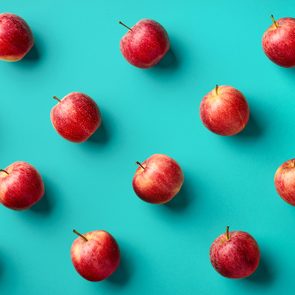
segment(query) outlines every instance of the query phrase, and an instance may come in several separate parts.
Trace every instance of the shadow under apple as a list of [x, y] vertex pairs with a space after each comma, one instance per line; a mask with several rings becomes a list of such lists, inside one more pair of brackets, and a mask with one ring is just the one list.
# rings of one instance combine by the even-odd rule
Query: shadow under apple
[[170, 36], [170, 48], [169, 50], [165, 55], [160, 62], [150, 69], [149, 68], [148, 72], [157, 73], [162, 75], [164, 71], [165, 72], [169, 72], [170, 75], [172, 71], [175, 71], [180, 67], [181, 63], [180, 56], [184, 55], [179, 53], [183, 50], [182, 49], [179, 45], [181, 45], [176, 38]]
[[[7, 282], [7, 269], [9, 273], [9, 266], [10, 268], [12, 263], [13, 265], [13, 261], [9, 260], [9, 259], [7, 260], [8, 256], [9, 253], [3, 251], [5, 250], [1, 249], [0, 254], [0, 287], [2, 282]], [[9, 261], [9, 264], [6, 262]]]
[[105, 144], [107, 143], [109, 139], [109, 135], [107, 129], [106, 129], [104, 121], [103, 120], [101, 125], [95, 132], [88, 140], [88, 142], [96, 144]]
[[53, 188], [51, 184], [46, 177], [43, 177], [43, 180], [45, 188], [45, 193], [41, 200], [33, 206], [31, 207], [30, 211], [32, 211], [34, 213], [42, 215], [47, 215], [51, 213], [53, 209], [54, 205], [54, 197], [53, 199], [54, 193], [52, 189]]
[[285, 75], [290, 77], [291, 76], [293, 80], [293, 76], [295, 75], [295, 67], [289, 68], [288, 68], [277, 66], [279, 72]]
[[186, 181], [184, 181], [183, 185], [180, 191], [172, 200], [165, 204], [164, 203], [164, 207], [172, 211], [176, 212], [180, 212], [186, 210], [190, 204], [192, 200], [192, 196], [191, 192], [188, 191]]
[[173, 50], [173, 48], [170, 48], [169, 50], [163, 58], [155, 67], [155, 69], [164, 70], [172, 70], [178, 68], [179, 64], [179, 61], [176, 55]]
[[1, 287], [1, 283], [4, 282], [5, 282], [5, 260], [2, 258], [5, 257], [6, 259], [6, 256], [4, 256], [4, 252], [3, 254], [1, 250], [0, 252], [0, 256], [1, 254], [0, 259], [0, 285]]
[[3, 265], [1, 259], [0, 260], [0, 283], [4, 272], [4, 270]]
[[250, 109], [250, 117], [248, 122], [244, 130], [240, 133], [236, 135], [239, 138], [253, 138], [261, 136], [263, 132], [263, 130], [260, 123], [257, 120], [255, 116], [252, 113]]
[[30, 66], [35, 63], [37, 63], [40, 61], [41, 57], [41, 47], [42, 43], [39, 37], [39, 35], [34, 32], [34, 44], [30, 51], [24, 56], [22, 60], [19, 61], [14, 63], [15, 64], [18, 66]]
[[34, 46], [32, 48], [23, 59], [23, 61], [28, 62], [34, 62], [39, 60], [40, 58], [40, 53], [39, 49], [38, 49], [36, 44], [34, 44]]
[[131, 260], [130, 255], [128, 255], [126, 250], [120, 243], [120, 251], [121, 257], [120, 264], [118, 268], [106, 281], [108, 283], [116, 286], [121, 287], [127, 284], [131, 277], [132, 268], [132, 264]]
[[[21, 280], [23, 277], [19, 272], [18, 257], [15, 256], [12, 249], [8, 246], [8, 247], [0, 249], [0, 287], [1, 285], [2, 284], [8, 286], [12, 284], [15, 284], [15, 286], [20, 286]], [[1, 294], [4, 294], [3, 290], [1, 287]]]
[[265, 257], [262, 256], [258, 267], [255, 273], [246, 279], [246, 281], [253, 283], [260, 284], [267, 284], [271, 283], [274, 279], [274, 273], [271, 271], [270, 266], [266, 261]]
[[229, 141], [234, 142], [242, 142], [245, 140], [250, 140], [257, 139], [262, 136], [265, 131], [264, 127], [268, 124], [263, 123], [259, 120], [257, 119], [263, 115], [259, 114], [255, 109], [253, 109], [250, 104], [250, 116], [246, 126], [245, 127], [241, 132], [235, 135], [231, 136], [226, 136], [226, 139], [229, 139]]

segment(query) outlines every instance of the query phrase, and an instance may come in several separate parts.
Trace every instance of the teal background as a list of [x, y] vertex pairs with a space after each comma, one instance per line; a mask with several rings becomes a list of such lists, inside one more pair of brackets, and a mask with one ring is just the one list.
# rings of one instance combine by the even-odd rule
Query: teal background
[[[0, 152], [1, 166], [5, 167], [16, 160], [32, 162], [44, 177], [46, 196], [38, 205], [25, 212], [15, 212], [4, 207], [0, 207], [0, 292], [5, 295], [76, 294], [139, 294], [143, 295], [232, 294], [294, 294], [295, 248], [295, 209], [283, 202], [274, 191], [273, 176], [278, 166], [287, 159], [294, 157], [294, 138], [295, 70], [281, 68], [271, 63], [265, 56], [261, 47], [261, 35], [271, 23], [270, 16], [272, 12], [276, 17], [295, 16], [294, 0], [248, 1], [180, 1], [138, 0], [110, 1], [45, 0], [41, 1], [1, 0], [1, 11], [16, 13], [26, 19], [35, 34], [36, 46], [23, 61], [16, 63], [1, 62]], [[69, 251], [75, 237], [72, 232], [73, 227], [83, 232], [102, 228], [112, 233], [119, 242], [122, 253], [122, 263], [118, 271], [109, 279], [100, 283], [91, 283], [79, 277], [72, 267]], [[135, 196], [131, 186], [136, 160], [142, 161], [154, 153], [165, 153], [176, 159], [184, 169], [185, 181], [182, 193], [168, 205], [156, 206], [144, 203]], [[208, 253], [211, 242], [225, 230], [227, 224], [233, 229], [248, 231], [256, 238], [261, 248], [262, 258], [260, 267], [252, 277], [242, 280], [228, 280], [217, 274], [209, 263]], [[241, 90], [247, 98], [251, 109], [251, 118], [245, 132], [233, 137], [219, 137], [204, 128], [199, 118], [199, 104], [203, 96], [216, 85], [229, 84]], [[62, 97], [72, 91], [85, 92], [96, 100], [102, 111], [104, 125], [90, 141], [79, 145], [67, 142], [53, 130], [49, 117], [50, 110], [56, 103], [51, 96]], [[131, 26], [142, 18], [151, 18], [160, 22], [169, 32], [173, 52], [158, 66], [149, 70], [135, 69], [123, 59], [119, 50], [119, 40], [127, 31], [116, 22], [120, 20]]]

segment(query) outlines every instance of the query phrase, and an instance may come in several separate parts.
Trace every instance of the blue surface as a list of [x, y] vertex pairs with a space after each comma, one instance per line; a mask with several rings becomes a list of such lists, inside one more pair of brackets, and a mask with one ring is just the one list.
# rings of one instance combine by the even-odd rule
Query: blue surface
[[[294, 138], [295, 70], [280, 68], [269, 61], [262, 52], [261, 39], [263, 32], [271, 23], [269, 16], [272, 12], [276, 17], [295, 16], [294, 0], [277, 1], [168, 1], [148, 0], [101, 1], [48, 0], [44, 1], [2, 0], [0, 9], [18, 14], [27, 20], [35, 34], [36, 46], [27, 58], [19, 63], [0, 63], [1, 91], [0, 124], [0, 144], [1, 166], [5, 167], [16, 160], [24, 160], [33, 164], [43, 174], [47, 192], [43, 201], [27, 212], [16, 212], [0, 207], [0, 293], [6, 295], [75, 294], [139, 294], [143, 295], [234, 294], [294, 294], [295, 250], [295, 210], [277, 196], [273, 183], [274, 172], [282, 162], [294, 156]], [[115, 275], [102, 283], [90, 283], [79, 277], [72, 267], [69, 252], [73, 240], [72, 227], [84, 232], [97, 229], [109, 230], [117, 239], [122, 249], [122, 265]], [[175, 158], [183, 167], [185, 178], [184, 190], [170, 205], [154, 206], [143, 202], [135, 196], [131, 186], [136, 160], [142, 161], [153, 153], [165, 153]], [[246, 280], [228, 280], [218, 275], [209, 263], [208, 253], [211, 242], [224, 230], [226, 225], [250, 232], [258, 241], [262, 254], [261, 265], [255, 275]], [[101, 107], [104, 123], [102, 129], [89, 142], [79, 145], [68, 142], [56, 134], [50, 123], [49, 112], [56, 102], [52, 98], [53, 94], [62, 97], [72, 91], [82, 91], [93, 97]], [[217, 84], [233, 85], [245, 94], [251, 107], [251, 120], [245, 132], [232, 138], [220, 137], [209, 132], [200, 122], [198, 109], [201, 98]], [[173, 53], [154, 69], [142, 70], [133, 67], [124, 60], [119, 50], [119, 41], [126, 30], [117, 23], [119, 19], [131, 26], [140, 19], [148, 17], [159, 21], [170, 34]]]

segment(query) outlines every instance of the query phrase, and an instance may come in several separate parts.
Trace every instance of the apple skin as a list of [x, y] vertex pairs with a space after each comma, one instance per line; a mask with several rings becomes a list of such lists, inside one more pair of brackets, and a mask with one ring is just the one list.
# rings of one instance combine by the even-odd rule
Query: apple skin
[[13, 62], [21, 60], [30, 50], [34, 44], [34, 40], [32, 32], [30, 28], [26, 22], [20, 17], [16, 15], [9, 13], [2, 13], [0, 16], [0, 60], [8, 61]]
[[213, 90], [208, 93], [202, 100], [200, 106], [200, 117], [204, 125], [211, 131], [217, 134], [224, 136], [231, 136], [236, 134], [242, 131], [245, 127], [249, 119], [250, 112], [248, 104], [245, 98], [242, 93], [238, 90], [230, 86], [216, 86]]
[[226, 233], [221, 235], [215, 240], [211, 246], [210, 251], [210, 257], [211, 263], [215, 270], [223, 276], [229, 278], [244, 278], [249, 276], [255, 272], [259, 264], [260, 258], [260, 251], [257, 243], [253, 237], [249, 234], [245, 232], [239, 231], [228, 232], [228, 237]]
[[66, 139], [73, 142], [80, 143], [85, 141], [100, 127], [101, 123], [101, 117], [99, 109], [95, 101], [91, 99], [88, 95], [82, 93], [76, 92], [72, 92], [64, 97], [57, 105], [52, 108], [50, 116], [51, 117], [51, 121], [54, 127], [59, 134]]
[[157, 22], [153, 20], [147, 19], [142, 19], [131, 28], [122, 38], [120, 44], [120, 49], [123, 55], [128, 62], [133, 65], [139, 68], [148, 68], [152, 67], [158, 63], [164, 56], [168, 51], [170, 47], [170, 43], [168, 35], [165, 29]]
[[277, 170], [275, 174], [274, 181], [276, 189], [281, 198], [291, 205], [295, 206], [295, 159], [291, 159], [283, 163]]
[[262, 43], [263, 49], [268, 58], [278, 65], [284, 67], [295, 67], [295, 18], [288, 17], [286, 18], [282, 18], [276, 21], [268, 28], [264, 34], [262, 39]]
[[40, 200], [44, 194], [44, 185], [41, 176], [38, 172], [33, 166], [25, 162], [19, 161], [15, 162], [0, 172], [0, 203], [7, 207], [11, 209], [17, 210], [21, 210], [28, 209]]
[[155, 204], [161, 204], [166, 203], [176, 196], [176, 195], [180, 190], [182, 186], [184, 180], [184, 176], [182, 171], [180, 167], [176, 161], [166, 155], [160, 154], [155, 154], [146, 160], [138, 167], [134, 176], [132, 185], [134, 190], [138, 197], [147, 202]]
[[120, 261], [120, 252], [119, 247], [115, 239], [108, 232], [101, 230], [96, 230], [82, 235], [87, 239], [87, 241], [81, 237], [78, 237], [73, 243], [71, 249], [71, 256], [72, 262], [76, 270], [81, 276], [90, 281], [100, 281], [105, 279], [111, 275], [115, 271], [119, 265]]

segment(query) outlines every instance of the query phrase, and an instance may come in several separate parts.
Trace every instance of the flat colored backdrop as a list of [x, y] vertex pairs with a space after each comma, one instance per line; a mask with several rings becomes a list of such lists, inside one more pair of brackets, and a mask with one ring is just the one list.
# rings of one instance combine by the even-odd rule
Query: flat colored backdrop
[[[139, 295], [238, 294], [294, 294], [295, 250], [295, 209], [282, 201], [275, 192], [273, 177], [278, 166], [284, 161], [295, 156], [295, 70], [280, 68], [269, 61], [262, 52], [261, 41], [262, 34], [271, 23], [270, 13], [278, 17], [295, 16], [294, 0], [250, 1], [179, 1], [157, 0], [141, 1], [133, 0], [45, 1], [1, 0], [1, 12], [11, 12], [21, 15], [31, 25], [37, 45], [23, 61], [16, 63], [0, 63], [1, 90], [0, 125], [0, 142], [1, 168], [17, 160], [25, 160], [36, 166], [45, 179], [46, 195], [38, 205], [26, 212], [15, 212], [0, 206], [0, 291], [2, 295], [101, 294]], [[102, 228], [112, 233], [121, 245], [122, 265], [112, 277], [102, 283], [91, 283], [78, 276], [71, 263], [69, 251], [75, 236], [72, 232], [73, 227], [83, 232]], [[135, 161], [142, 161], [154, 153], [165, 153], [176, 159], [184, 169], [185, 185], [178, 197], [167, 205], [157, 206], [144, 203], [135, 196], [130, 183], [136, 168]], [[224, 231], [227, 224], [233, 229], [248, 231], [256, 238], [261, 248], [262, 260], [256, 274], [245, 280], [228, 280], [216, 273], [209, 262], [208, 253], [211, 242]], [[250, 103], [251, 115], [249, 124], [242, 134], [232, 137], [220, 137], [205, 129], [199, 119], [199, 105], [202, 97], [216, 85], [233, 85], [244, 93]], [[85, 144], [68, 143], [54, 131], [49, 118], [50, 109], [57, 103], [51, 96], [62, 97], [72, 91], [85, 92], [96, 100], [102, 111], [103, 125], [97, 134]], [[131, 26], [142, 18], [151, 18], [160, 22], [167, 30], [171, 39], [172, 52], [161, 64], [151, 70], [143, 70], [132, 67], [123, 58], [119, 50], [119, 40], [127, 31], [117, 23], [119, 19]]]

